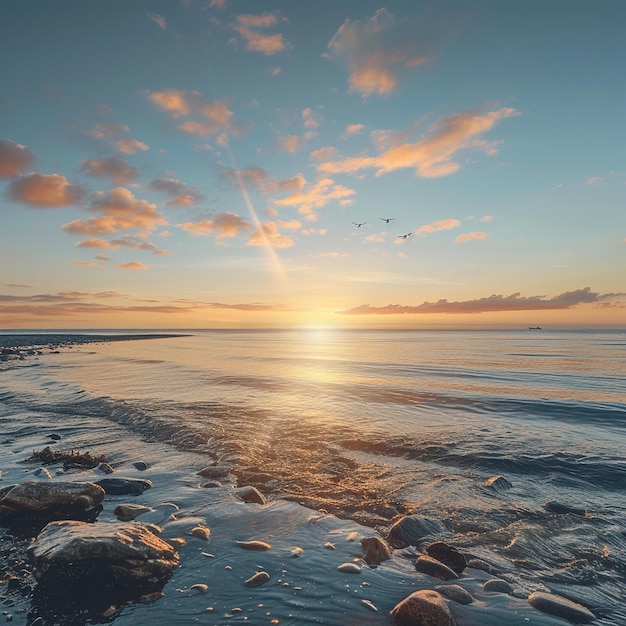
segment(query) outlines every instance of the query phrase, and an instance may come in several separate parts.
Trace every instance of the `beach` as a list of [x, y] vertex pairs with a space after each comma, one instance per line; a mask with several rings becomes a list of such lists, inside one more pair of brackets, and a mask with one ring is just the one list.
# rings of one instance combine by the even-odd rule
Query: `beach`
[[[2, 363], [1, 464], [0, 488], [29, 481], [100, 481], [107, 476], [149, 481], [152, 486], [136, 495], [106, 495], [96, 523], [120, 523], [115, 508], [130, 503], [150, 509], [136, 520], [158, 524], [163, 540], [173, 542], [181, 560], [158, 596], [108, 606], [64, 607], [65, 614], [43, 614], [29, 596], [37, 588], [22, 558], [26, 541], [1, 528], [5, 565], [21, 582], [2, 586], [3, 613], [17, 624], [78, 624], [77, 619], [124, 624], [392, 624], [389, 612], [413, 591], [458, 584], [475, 598], [469, 605], [446, 599], [457, 626], [512, 624], [564, 625], [571, 621], [535, 609], [527, 599], [534, 592], [554, 593], [580, 603], [595, 614], [594, 624], [617, 625], [624, 622], [624, 520], [622, 444], [624, 407], [618, 381], [624, 333], [590, 337], [550, 336], [572, 365], [567, 380], [558, 378], [558, 369], [534, 371], [537, 344], [528, 345], [523, 335], [499, 336], [508, 354], [535, 353], [506, 378], [501, 355], [492, 350], [479, 375], [477, 365], [461, 367], [459, 340], [478, 342], [488, 351], [484, 336], [413, 336], [427, 356], [406, 349], [406, 335], [373, 334], [358, 354], [363, 335], [300, 336], [265, 333], [182, 333], [135, 341], [130, 333], [121, 341], [41, 341], [35, 353], [14, 354]], [[444, 582], [415, 568], [416, 558], [438, 540], [490, 565], [491, 571], [469, 566], [457, 580]], [[423, 531], [416, 544], [394, 549], [392, 557], [374, 565], [366, 563], [361, 539], [387, 536], [395, 524], [405, 516], [420, 520]], [[26, 461], [45, 447], [102, 456], [113, 471], [107, 475], [101, 467], [72, 469]], [[582, 368], [574, 339], [596, 342], [595, 358]], [[394, 366], [383, 360], [376, 343], [394, 346]], [[266, 503], [246, 502], [245, 486], [258, 488]], [[542, 380], [542, 422], [538, 428], [536, 388]], [[268, 579], [254, 588], [245, 584], [257, 572], [267, 572]], [[250, 541], [267, 542], [267, 550], [244, 550], [240, 543]], [[427, 366], [433, 341], [445, 359]], [[495, 578], [509, 585], [506, 592], [484, 584]], [[208, 538], [190, 534], [198, 526], [210, 529]]]

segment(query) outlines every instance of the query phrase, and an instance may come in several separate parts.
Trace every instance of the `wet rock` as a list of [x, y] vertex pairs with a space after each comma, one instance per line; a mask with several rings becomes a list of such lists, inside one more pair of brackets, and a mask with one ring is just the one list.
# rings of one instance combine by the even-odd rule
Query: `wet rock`
[[443, 542], [436, 542], [429, 545], [426, 549], [427, 554], [433, 558], [443, 563], [452, 569], [456, 574], [460, 575], [467, 567], [467, 561], [465, 556], [457, 549]]
[[115, 507], [114, 511], [113, 511], [117, 518], [122, 521], [130, 521], [146, 513], [153, 511], [154, 509], [138, 504], [129, 503], [127, 504], [121, 504]]
[[364, 560], [370, 565], [377, 565], [386, 560], [390, 559], [392, 555], [392, 549], [386, 541], [380, 537], [370, 537], [361, 540], [361, 544], [364, 554]]
[[252, 486], [246, 486], [235, 489], [236, 495], [242, 500], [247, 503], [251, 503], [266, 504], [267, 502], [266, 498], [259, 490]]
[[482, 586], [482, 590], [489, 592], [497, 592], [501, 593], [510, 594], [513, 592], [513, 588], [511, 584], [504, 580], [500, 579], [491, 579], [484, 582]]
[[455, 621], [443, 597], [437, 592], [433, 590], [420, 590], [413, 593], [399, 603], [391, 610], [390, 615], [395, 626], [456, 626]]
[[98, 522], [92, 524], [74, 521], [50, 522], [42, 531], [28, 551], [34, 567], [33, 573], [39, 585], [49, 590], [64, 592], [90, 582], [95, 583], [104, 589], [110, 587], [129, 587], [142, 591], [159, 588], [165, 583], [179, 563], [178, 554], [173, 547], [139, 524]]
[[258, 551], [266, 551], [271, 549], [271, 544], [264, 541], [256, 540], [252, 540], [248, 541], [237, 541], [237, 543], [242, 549]]
[[245, 581], [243, 585], [250, 587], [256, 587], [261, 585], [270, 580], [270, 576], [267, 572], [263, 571], [259, 571]]
[[95, 469], [105, 474], [110, 474], [114, 472], [114, 468], [108, 463], [104, 462], [101, 462]]
[[210, 529], [205, 526], [198, 525], [193, 527], [190, 531], [190, 535], [203, 540], [208, 541], [210, 537]]
[[512, 488], [513, 487], [512, 483], [502, 476], [492, 476], [485, 482], [485, 486], [491, 490], [497, 493], [502, 493]]
[[535, 608], [540, 611], [566, 619], [574, 623], [588, 623], [595, 619], [594, 614], [584, 606], [561, 596], [549, 593], [541, 592], [533, 592], [528, 598], [529, 603]]
[[447, 598], [463, 605], [471, 604], [474, 600], [474, 597], [465, 589], [459, 585], [455, 584], [448, 585], [438, 585], [434, 586], [434, 589]]
[[569, 514], [578, 516], [583, 517], [587, 516], [587, 510], [579, 508], [560, 503], [556, 501], [549, 501], [542, 504], [543, 507], [549, 512], [559, 514]]
[[448, 580], [457, 579], [459, 576], [453, 570], [443, 563], [429, 556], [423, 555], [418, 557], [415, 563], [416, 570], [442, 580]]
[[51, 479], [53, 478], [51, 473], [50, 472], [47, 468], [38, 468], [32, 473], [39, 478]]
[[478, 569], [486, 572], [492, 575], [497, 575], [498, 571], [493, 565], [487, 562], [482, 559], [476, 558], [471, 558], [467, 560], [467, 566], [474, 569]]
[[406, 516], [397, 521], [390, 530], [387, 539], [388, 543], [395, 548], [403, 548], [410, 545], [417, 546], [423, 538], [429, 535], [439, 535], [448, 532], [444, 524], [439, 520], [426, 518], [419, 516]]
[[123, 478], [104, 478], [96, 481], [96, 484], [102, 487], [107, 495], [141, 495], [143, 492], [152, 487], [152, 482], [148, 480], [131, 478]]
[[133, 465], [138, 471], [143, 471], [148, 470], [149, 466], [146, 462], [140, 461], [136, 462], [134, 462]]
[[350, 562], [346, 562], [341, 564], [337, 567], [337, 570], [343, 573], [352, 573], [356, 574], [361, 573], [361, 568], [355, 563]]
[[102, 488], [92, 482], [58, 482], [50, 481], [42, 482], [31, 481], [9, 486], [0, 491], [0, 523], [4, 525], [23, 522], [48, 521], [63, 519], [94, 519], [102, 508], [101, 504], [104, 499], [105, 492]]

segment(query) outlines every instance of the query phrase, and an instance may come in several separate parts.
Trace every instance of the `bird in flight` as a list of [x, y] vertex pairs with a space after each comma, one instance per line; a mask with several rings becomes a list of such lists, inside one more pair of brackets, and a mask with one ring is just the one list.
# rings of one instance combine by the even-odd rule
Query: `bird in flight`
[[366, 222], [362, 223], [358, 223], [352, 222], [353, 224], [359, 228], [364, 225], [366, 224]]
[[409, 233], [396, 236], [399, 238], [405, 239], [413, 234], [414, 233], [410, 232]]
[[395, 219], [396, 218], [382, 218], [382, 217], [378, 219], [380, 219], [388, 224], [391, 221]]

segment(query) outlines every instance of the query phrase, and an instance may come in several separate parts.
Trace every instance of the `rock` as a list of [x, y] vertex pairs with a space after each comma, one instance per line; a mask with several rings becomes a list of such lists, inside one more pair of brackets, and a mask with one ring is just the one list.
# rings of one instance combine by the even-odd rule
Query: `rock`
[[139, 524], [99, 522], [89, 523], [74, 521], [58, 521], [47, 524], [28, 551], [34, 567], [33, 572], [38, 584], [50, 590], [76, 593], [76, 587], [88, 584], [95, 584], [102, 588], [124, 587], [143, 592], [161, 587], [169, 578], [173, 569], [179, 565], [178, 553], [167, 543]]
[[104, 499], [105, 492], [102, 488], [91, 482], [58, 482], [50, 481], [42, 482], [31, 481], [9, 486], [0, 491], [0, 524], [20, 523], [37, 521], [44, 522], [61, 519], [94, 519], [102, 508], [101, 504]]
[[445, 525], [439, 520], [435, 520], [418, 516], [406, 516], [397, 521], [390, 530], [387, 539], [388, 543], [395, 548], [403, 548], [412, 545], [417, 546], [422, 539], [426, 536], [436, 534], [441, 534], [447, 532]]
[[467, 567], [467, 562], [465, 556], [455, 548], [443, 542], [436, 542], [429, 545], [426, 549], [427, 554], [433, 558], [443, 563], [449, 567], [459, 576]]
[[423, 555], [418, 557], [415, 563], [416, 570], [442, 580], [448, 580], [457, 579], [459, 576], [453, 570], [443, 563], [429, 556]]
[[511, 584], [504, 580], [500, 579], [491, 579], [484, 582], [482, 586], [483, 591], [492, 592], [496, 592], [510, 594], [513, 592], [513, 588]]
[[208, 527], [199, 525], [194, 527], [190, 530], [190, 535], [203, 540], [207, 541], [210, 537], [210, 530]]
[[148, 470], [149, 466], [146, 462], [140, 461], [138, 462], [134, 462], [133, 465], [138, 471], [143, 471]]
[[101, 462], [95, 469], [105, 474], [110, 474], [114, 472], [114, 468], [109, 464], [105, 462]]
[[554, 501], [549, 501], [542, 504], [543, 507], [549, 512], [560, 514], [569, 514], [578, 516], [583, 517], [587, 517], [587, 510], [575, 507], [574, 507]]
[[420, 590], [413, 593], [399, 603], [391, 610], [390, 615], [395, 626], [456, 626], [454, 619], [444, 599], [438, 592], [431, 590]]
[[485, 486], [497, 493], [502, 493], [512, 488], [513, 487], [512, 483], [505, 478], [501, 476], [492, 476], [485, 482]]
[[584, 606], [561, 596], [549, 593], [541, 592], [533, 592], [528, 598], [529, 603], [535, 608], [540, 611], [566, 619], [574, 623], [588, 623], [595, 619], [594, 614]]
[[452, 584], [448, 585], [437, 585], [433, 588], [447, 598], [463, 605], [471, 604], [474, 600], [474, 597], [464, 588], [457, 584]]
[[361, 568], [355, 563], [350, 562], [346, 562], [341, 564], [337, 567], [337, 570], [343, 573], [352, 573], [356, 574], [361, 573]]
[[237, 541], [237, 543], [242, 549], [260, 551], [266, 551], [271, 549], [271, 544], [263, 541], [257, 540], [252, 540], [248, 541]]
[[487, 562], [482, 559], [476, 558], [470, 558], [467, 562], [467, 566], [474, 569], [478, 569], [486, 572], [492, 575], [497, 575], [498, 571], [493, 565]]
[[131, 478], [104, 478], [97, 481], [95, 483], [103, 488], [107, 495], [141, 495], [143, 492], [152, 487], [152, 482], [148, 480]]
[[386, 560], [390, 559], [392, 555], [392, 549], [386, 541], [380, 537], [370, 537], [361, 540], [361, 544], [364, 554], [364, 560], [370, 565], [377, 565]]
[[197, 473], [200, 476], [207, 478], [218, 478], [225, 477], [229, 475], [232, 467], [225, 465], [220, 465], [216, 464], [204, 468]]
[[53, 478], [51, 473], [50, 472], [47, 468], [38, 468], [34, 471], [34, 475], [38, 477], [39, 478], [51, 479]]
[[113, 511], [117, 518], [122, 521], [130, 521], [146, 513], [154, 511], [154, 509], [138, 504], [129, 503], [127, 504], [121, 504], [116, 506]]
[[263, 571], [259, 571], [245, 581], [243, 585], [250, 587], [256, 587], [261, 585], [270, 580], [270, 576], [267, 572]]
[[266, 498], [259, 490], [252, 486], [246, 486], [235, 489], [236, 495], [242, 500], [247, 503], [251, 503], [266, 504], [267, 502]]

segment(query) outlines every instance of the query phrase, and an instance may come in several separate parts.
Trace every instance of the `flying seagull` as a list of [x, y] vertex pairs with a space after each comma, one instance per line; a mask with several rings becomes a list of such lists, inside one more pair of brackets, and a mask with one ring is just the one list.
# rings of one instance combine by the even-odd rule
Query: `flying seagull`
[[353, 224], [359, 228], [364, 225], [366, 224], [366, 222], [362, 223], [358, 223], [352, 222]]
[[399, 238], [405, 239], [413, 234], [414, 233], [410, 232], [409, 233], [396, 236]]
[[396, 218], [381, 218], [383, 217], [379, 218], [379, 219], [387, 223], [387, 224], [391, 221], [395, 219]]

